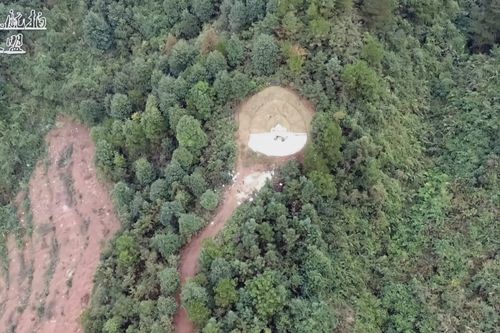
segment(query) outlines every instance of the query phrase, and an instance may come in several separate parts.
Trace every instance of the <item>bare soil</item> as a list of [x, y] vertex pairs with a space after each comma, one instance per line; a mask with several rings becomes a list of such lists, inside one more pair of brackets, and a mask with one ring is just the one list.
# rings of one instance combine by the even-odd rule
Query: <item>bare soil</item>
[[[9, 263], [9, 277], [0, 279], [0, 304], [4, 305], [0, 312], [0, 332], [32, 333], [52, 333], [83, 332], [80, 322], [80, 315], [88, 304], [93, 282], [93, 277], [100, 259], [100, 253], [104, 243], [121, 227], [114, 213], [111, 199], [106, 187], [98, 180], [94, 164], [95, 149], [87, 128], [66, 118], [60, 118], [55, 129], [47, 135], [48, 154], [46, 158], [39, 162], [30, 181], [28, 193], [21, 194], [18, 198], [19, 215], [21, 223], [27, 230], [32, 222], [32, 233], [26, 232], [20, 247], [12, 235], [8, 237]], [[21, 203], [27, 195], [31, 203], [29, 212], [21, 210]], [[26, 217], [32, 213], [32, 220]]]
[[[249, 176], [260, 172], [264, 173], [275, 169], [291, 160], [301, 159], [301, 153], [285, 157], [273, 158], [252, 152], [248, 148], [248, 140], [250, 133], [268, 132], [277, 122], [293, 131], [309, 133], [314, 110], [310, 103], [302, 99], [293, 91], [279, 87], [270, 87], [251, 97], [241, 105], [236, 115], [236, 120], [239, 126], [237, 141], [239, 149], [239, 154], [236, 171], [237, 179], [230, 187], [226, 189], [222, 203], [217, 213], [208, 226], [185, 246], [181, 253], [179, 272], [182, 286], [187, 280], [195, 276], [198, 270], [198, 262], [204, 240], [214, 238], [222, 229], [240, 203], [241, 194], [248, 198], [250, 189], [244, 179]], [[195, 327], [188, 317], [186, 310], [181, 307], [174, 317], [175, 333], [191, 333], [195, 331]]]

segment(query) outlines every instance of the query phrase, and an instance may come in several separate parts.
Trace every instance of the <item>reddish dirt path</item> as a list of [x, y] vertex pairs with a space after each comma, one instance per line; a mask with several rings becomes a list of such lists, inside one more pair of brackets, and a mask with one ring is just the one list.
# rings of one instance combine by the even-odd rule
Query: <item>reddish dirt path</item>
[[[33, 218], [33, 235], [26, 235], [23, 249], [16, 247], [14, 236], [9, 236], [9, 279], [0, 281], [0, 304], [4, 304], [3, 311], [0, 311], [0, 332], [32, 333], [69, 333], [84, 332], [78, 319], [88, 303], [93, 283], [93, 276], [99, 262], [102, 246], [118, 229], [120, 225], [114, 214], [112, 202], [106, 188], [97, 178], [94, 162], [95, 149], [87, 128], [66, 118], [61, 118], [47, 137], [48, 155], [45, 161], [39, 162], [29, 183], [29, 196]], [[27, 212], [21, 212], [21, 223], [26, 224], [23, 218]]]
[[[198, 270], [198, 262], [202, 247], [203, 240], [213, 238], [220, 232], [235, 210], [238, 206], [237, 194], [243, 191], [244, 186], [243, 181], [245, 177], [255, 172], [263, 172], [270, 169], [262, 165], [257, 165], [253, 167], [241, 167], [237, 169], [238, 178], [225, 192], [222, 205], [213, 219], [205, 229], [190, 241], [190, 243], [181, 251], [179, 274], [180, 272], [181, 285], [184, 285], [188, 279], [194, 277]], [[186, 310], [181, 307], [177, 312], [174, 318], [174, 324], [176, 328], [175, 333], [190, 333], [195, 331], [195, 327], [189, 319]]]

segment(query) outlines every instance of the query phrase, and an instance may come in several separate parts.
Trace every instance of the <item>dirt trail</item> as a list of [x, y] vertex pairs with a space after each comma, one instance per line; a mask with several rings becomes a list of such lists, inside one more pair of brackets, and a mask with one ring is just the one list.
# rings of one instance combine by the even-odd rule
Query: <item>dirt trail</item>
[[[244, 179], [249, 175], [256, 172], [264, 172], [268, 170], [264, 165], [257, 165], [251, 168], [245, 167], [238, 168], [238, 178], [225, 192], [222, 205], [213, 219], [207, 227], [203, 231], [190, 241], [190, 243], [182, 250], [179, 271], [181, 279], [181, 285], [184, 285], [187, 280], [195, 276], [198, 270], [198, 262], [202, 247], [203, 240], [213, 238], [220, 232], [239, 204], [238, 195], [245, 191]], [[174, 317], [174, 323], [177, 333], [189, 333], [194, 332], [195, 328], [191, 321], [188, 318], [187, 311], [181, 307]]]
[[[87, 128], [66, 118], [61, 118], [47, 137], [48, 155], [45, 160], [38, 163], [29, 184], [29, 196], [33, 227], [32, 235], [25, 235], [23, 248], [18, 247], [13, 236], [9, 236], [8, 244], [9, 254], [9, 279], [0, 281], [0, 304], [5, 304], [0, 312], [0, 332], [32, 333], [49, 333], [84, 332], [78, 319], [87, 305], [92, 288], [94, 274], [98, 264], [103, 243], [117, 231], [120, 225], [114, 214], [111, 200], [106, 188], [97, 178], [94, 162], [95, 150]], [[25, 218], [30, 213], [21, 211], [20, 222], [25, 226], [28, 222]]]
[[[251, 190], [244, 180], [249, 176], [273, 170], [291, 160], [302, 160], [302, 154], [300, 153], [284, 157], [268, 157], [250, 152], [248, 145], [248, 140], [250, 133], [260, 132], [281, 123], [285, 124], [289, 129], [298, 131], [309, 132], [314, 110], [311, 104], [292, 91], [279, 87], [269, 87], [248, 99], [240, 108], [236, 116], [239, 127], [237, 141], [239, 153], [236, 174], [238, 179], [225, 191], [223, 202], [216, 215], [207, 227], [190, 242], [181, 252], [179, 273], [180, 273], [181, 286], [185, 284], [187, 280], [195, 276], [198, 270], [198, 262], [204, 240], [215, 237], [222, 229], [240, 203], [241, 198], [249, 197]], [[174, 317], [175, 333], [191, 333], [195, 331], [195, 326], [188, 318], [187, 311], [181, 306]]]

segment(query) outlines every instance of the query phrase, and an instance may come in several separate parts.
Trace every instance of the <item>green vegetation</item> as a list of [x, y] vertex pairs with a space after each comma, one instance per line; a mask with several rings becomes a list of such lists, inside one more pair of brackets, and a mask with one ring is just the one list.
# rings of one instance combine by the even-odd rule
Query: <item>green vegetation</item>
[[173, 332], [171, 319], [176, 310], [175, 295], [180, 291], [177, 270], [180, 248], [208, 222], [222, 198], [222, 185], [230, 181], [235, 159], [233, 112], [240, 101], [269, 83], [293, 87], [314, 104], [317, 111], [303, 167], [291, 162], [276, 175], [283, 186], [264, 188], [253, 203], [242, 204], [217, 240], [204, 245], [200, 274], [183, 288], [181, 298], [193, 321], [204, 332], [495, 332], [499, 331], [499, 195], [500, 25], [498, 0], [445, 0], [331, 0], [192, 0], [138, 1], [65, 0], [59, 1], [17, 1], [0, 5], [0, 13], [6, 14], [10, 8], [28, 13], [31, 8], [43, 9], [49, 28], [46, 32], [26, 32], [26, 56], [0, 56], [0, 254], [5, 258], [5, 235], [18, 229], [13, 199], [43, 152], [43, 138], [61, 112], [80, 119], [92, 127], [99, 170], [114, 185], [113, 196], [123, 228], [103, 254], [90, 306], [83, 319], [86, 332]]

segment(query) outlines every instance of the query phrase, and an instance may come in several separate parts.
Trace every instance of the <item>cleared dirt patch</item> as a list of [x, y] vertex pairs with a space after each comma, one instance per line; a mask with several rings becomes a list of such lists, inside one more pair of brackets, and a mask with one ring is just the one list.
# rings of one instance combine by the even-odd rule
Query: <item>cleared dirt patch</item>
[[[194, 277], [198, 269], [198, 263], [203, 241], [209, 238], [214, 238], [222, 229], [237, 207], [244, 201], [251, 198], [251, 194], [261, 188], [267, 179], [272, 178], [272, 171], [290, 160], [301, 158], [299, 154], [276, 158], [254, 153], [248, 147], [250, 133], [268, 132], [279, 123], [291, 131], [310, 133], [310, 124], [314, 111], [311, 105], [291, 91], [280, 87], [269, 87], [252, 97], [242, 104], [236, 116], [239, 127], [238, 138], [239, 155], [233, 184], [227, 188], [221, 205], [216, 215], [207, 227], [200, 233], [182, 250], [179, 270], [182, 286], [190, 278]], [[189, 321], [186, 309], [182, 308], [174, 316], [174, 322], [176, 333], [190, 333], [195, 331], [195, 326]]]
[[[313, 115], [313, 109], [308, 101], [301, 98], [292, 91], [284, 88], [273, 86], [265, 89], [250, 98], [242, 104], [237, 114], [237, 119], [239, 127], [238, 134], [238, 138], [240, 157], [243, 163], [251, 165], [253, 160], [252, 156], [257, 155], [264, 161], [270, 162], [276, 160], [272, 157], [265, 159], [264, 155], [256, 153], [249, 148], [249, 142], [253, 136], [255, 142], [254, 146], [261, 146], [267, 143], [271, 149], [266, 149], [270, 152], [274, 151], [273, 156], [283, 156], [292, 155], [301, 149], [295, 149], [292, 147], [302, 143], [302, 138], [295, 143], [293, 139], [300, 134], [307, 135], [310, 131], [310, 125]], [[275, 131], [276, 127], [286, 131], [281, 134]], [[277, 140], [264, 140], [268, 137], [273, 137]], [[284, 154], [279, 154], [279, 150], [283, 150]], [[306, 144], [304, 140], [302, 147]], [[264, 139], [263, 141], [256, 138]], [[289, 151], [293, 153], [287, 153]]]
[[0, 331], [23, 333], [50, 333], [83, 332], [79, 319], [80, 315], [87, 305], [92, 288], [94, 274], [98, 264], [103, 243], [117, 231], [120, 225], [114, 214], [112, 202], [106, 188], [97, 178], [94, 163], [95, 149], [87, 128], [66, 118], [61, 118], [47, 137], [48, 155], [45, 160], [39, 162], [30, 181], [28, 197], [30, 203], [28, 212], [23, 209], [19, 209], [21, 223], [27, 231], [32, 228], [32, 232], [25, 232], [24, 243], [20, 248], [16, 243], [14, 236], [9, 236], [8, 242], [9, 256], [9, 277], [0, 282], [0, 303], [3, 307], [0, 312]]

